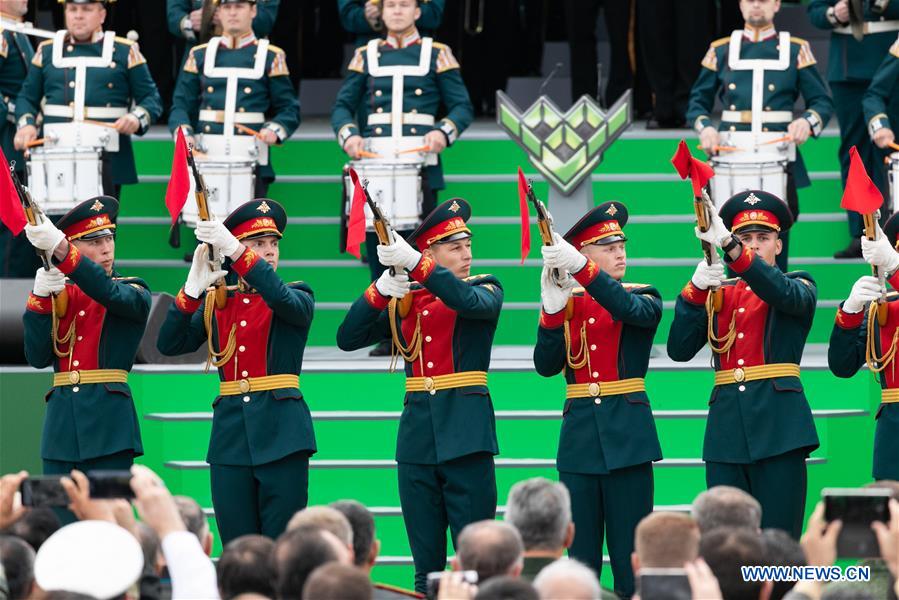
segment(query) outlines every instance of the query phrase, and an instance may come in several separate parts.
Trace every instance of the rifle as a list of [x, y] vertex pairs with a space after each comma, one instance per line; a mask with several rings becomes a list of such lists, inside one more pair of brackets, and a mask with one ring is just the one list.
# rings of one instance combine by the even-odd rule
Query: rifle
[[[193, 155], [193, 147], [189, 145], [187, 155], [187, 162], [191, 169], [195, 185], [195, 197], [198, 209], [199, 220], [208, 221], [212, 220], [208, 207], [208, 189], [203, 178], [196, 165]], [[217, 308], [222, 309], [225, 307], [227, 300], [227, 289], [225, 279], [221, 278], [214, 283], [215, 291], [215, 304]], [[219, 271], [222, 267], [222, 262], [215, 248], [209, 243], [209, 257], [213, 271]]]
[[[889, 308], [886, 299], [886, 275], [883, 269], [876, 266], [872, 266], [873, 274], [877, 277], [881, 290], [881, 295], [877, 302], [877, 316], [878, 322], [881, 327], [885, 326], [887, 321]], [[865, 235], [868, 239], [873, 241], [877, 239], [877, 230], [876, 223], [880, 217], [880, 209], [875, 212], [863, 214], [864, 231]]]
[[[20, 181], [15, 171], [15, 162], [13, 161], [9, 166], [11, 177], [24, 210], [28, 223], [32, 225], [37, 225], [43, 222], [46, 217], [43, 212], [30, 195], [29, 191]], [[64, 289], [58, 293], [53, 295], [53, 306], [54, 314], [59, 318], [64, 317], [66, 313], [68, 304], [68, 298], [66, 290]], [[53, 251], [43, 251], [36, 249], [35, 251], [41, 259], [45, 270], [49, 271], [52, 265], [51, 260]]]
[[[553, 220], [543, 201], [539, 200], [533, 190], [532, 180], [528, 178], [527, 193], [528, 201], [533, 205], [537, 216], [537, 224], [541, 239], [545, 246], [551, 246], [554, 244], [553, 233]], [[552, 277], [557, 286], [562, 287], [560, 283], [563, 278], [563, 274], [557, 269], [552, 269]]]
[[198, 33], [199, 43], [206, 43], [211, 39], [213, 31], [213, 20], [216, 8], [216, 3], [212, 0], [204, 0], [202, 5], [201, 22], [200, 29]]

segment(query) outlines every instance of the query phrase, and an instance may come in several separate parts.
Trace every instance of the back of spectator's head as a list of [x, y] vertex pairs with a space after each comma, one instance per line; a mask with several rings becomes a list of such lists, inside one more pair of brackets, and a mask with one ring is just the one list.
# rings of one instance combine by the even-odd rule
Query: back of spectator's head
[[373, 593], [372, 585], [366, 573], [357, 567], [332, 562], [316, 568], [309, 576], [303, 588], [303, 598], [310, 600], [371, 600]]
[[144, 557], [144, 564], [145, 572], [148, 571], [158, 575], [164, 562], [161, 558], [161, 544], [157, 533], [149, 526], [143, 522], [136, 523], [136, 536], [141, 546]]
[[553, 562], [542, 569], [535, 578], [533, 584], [542, 600], [555, 600], [561, 598], [569, 600], [598, 600], [602, 597], [600, 584], [593, 570], [576, 560], [563, 558]]
[[44, 592], [41, 596], [41, 600], [99, 600], [94, 596], [87, 594], [77, 592], [73, 592], [61, 590], [53, 590], [55, 591]]
[[330, 504], [329, 506], [343, 514], [350, 524], [352, 531], [354, 558], [354, 564], [365, 569], [370, 569], [374, 564], [380, 549], [380, 541], [375, 538], [375, 523], [371, 512], [362, 504], [354, 500], [341, 500]]
[[498, 576], [492, 578], [482, 585], [479, 586], [476, 594], [473, 600], [539, 600], [539, 596], [533, 585], [528, 581], [519, 578], [508, 576]]
[[277, 576], [276, 593], [279, 598], [301, 598], [304, 584], [311, 573], [318, 567], [332, 561], [349, 564], [353, 561], [350, 552], [336, 536], [327, 530], [307, 525], [288, 530], [277, 539], [272, 555], [273, 565]]
[[862, 487], [869, 488], [885, 488], [890, 490], [893, 499], [899, 500], [899, 481], [891, 480], [878, 480], [867, 484]]
[[45, 541], [61, 527], [60, 520], [50, 508], [40, 507], [29, 510], [20, 518], [7, 528], [6, 533], [23, 539], [37, 552]]
[[287, 527], [288, 531], [301, 526], [311, 526], [326, 530], [333, 534], [351, 550], [353, 546], [353, 531], [349, 520], [339, 511], [329, 506], [318, 505], [320, 506], [310, 506], [295, 513], [289, 522]]
[[244, 593], [256, 593], [270, 598], [274, 598], [276, 574], [271, 556], [275, 543], [269, 538], [259, 535], [244, 535], [233, 540], [224, 547], [216, 567], [219, 592], [222, 600], [227, 600]]
[[34, 579], [34, 566], [35, 552], [25, 541], [20, 538], [8, 535], [0, 535], [0, 561], [5, 571], [10, 600], [31, 598]]
[[571, 506], [569, 493], [564, 484], [540, 477], [536, 477], [515, 483], [508, 495], [505, 521], [511, 524], [519, 531], [526, 552], [535, 550], [561, 552], [572, 543], [574, 535], [574, 525], [571, 519]]
[[453, 560], [453, 569], [458, 570], [477, 570], [479, 584], [494, 576], [505, 575], [519, 576], [523, 565], [523, 554], [524, 550], [520, 534], [512, 525], [501, 521], [485, 520], [467, 525], [460, 533], [457, 540], [456, 556]]
[[212, 536], [205, 513], [199, 503], [191, 497], [179, 495], [174, 497], [176, 505], [187, 530], [195, 535], [198, 539], [207, 555], [211, 555], [212, 549]]
[[702, 534], [720, 527], [740, 527], [760, 531], [762, 511], [759, 502], [746, 492], [735, 487], [727, 486], [715, 486], [699, 494], [695, 499], [692, 505], [692, 516], [696, 521]]
[[59, 590], [90, 595], [99, 598], [114, 598], [120, 596], [139, 580], [143, 569], [143, 552], [135, 537], [125, 529], [107, 521], [88, 520], [75, 522], [60, 529], [46, 540], [37, 554], [34, 566], [35, 581], [42, 590], [49, 591]]
[[654, 512], [643, 518], [638, 525], [635, 532], [635, 549], [632, 559], [632, 565], [635, 572], [642, 568], [682, 568], [685, 563], [697, 559], [700, 535], [698, 526], [693, 518], [683, 513], [667, 512]]
[[745, 581], [740, 567], [747, 566], [763, 566], [768, 565], [760, 532], [745, 528], [722, 527], [704, 533], [700, 541], [700, 553], [718, 580], [724, 598], [731, 600], [768, 600], [772, 586], [772, 581]]
[[[779, 529], [763, 529], [762, 534], [762, 540], [767, 563], [772, 565], [793, 566], [806, 566], [807, 562], [804, 552], [800, 544], [784, 531]], [[774, 581], [770, 600], [781, 600], [796, 583], [792, 581]]]

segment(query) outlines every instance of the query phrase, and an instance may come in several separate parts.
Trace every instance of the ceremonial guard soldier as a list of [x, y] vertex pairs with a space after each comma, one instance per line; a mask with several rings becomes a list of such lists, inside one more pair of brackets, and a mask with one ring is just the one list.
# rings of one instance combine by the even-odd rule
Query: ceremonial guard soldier
[[[827, 79], [833, 99], [840, 130], [839, 158], [842, 184], [846, 184], [849, 166], [849, 148], [856, 146], [869, 176], [885, 197], [889, 197], [888, 181], [882, 164], [883, 152], [879, 152], [868, 136], [875, 132], [868, 129], [874, 125], [859, 108], [862, 104], [865, 93], [878, 67], [887, 55], [899, 29], [899, 3], [886, 0], [869, 0], [861, 2], [846, 0], [810, 0], [807, 10], [813, 26], [830, 31]], [[861, 258], [860, 237], [862, 233], [862, 221], [857, 212], [847, 211], [850, 241], [848, 246], [835, 254], [835, 258]], [[885, 113], [891, 116], [899, 115], [899, 97], [890, 100]]]
[[[870, 138], [874, 145], [883, 150], [892, 152], [891, 145], [895, 145], [895, 134], [891, 126], [890, 114], [897, 115], [892, 105], [893, 91], [894, 86], [899, 78], [899, 39], [893, 43], [884, 59], [874, 74], [869, 86], [864, 94], [862, 104]], [[884, 179], [883, 164], [878, 164], [875, 170], [881, 173], [880, 180]], [[859, 214], [850, 211], [850, 214]]]
[[[881, 286], [876, 277], [868, 275], [860, 278], [853, 286], [849, 296], [838, 309], [828, 348], [828, 363], [831, 371], [839, 377], [849, 378], [855, 375], [861, 366], [866, 364], [871, 372], [877, 375], [882, 389], [880, 406], [877, 410], [872, 475], [875, 480], [899, 480], [899, 418], [899, 379], [896, 368], [896, 353], [899, 334], [899, 294], [891, 291], [883, 300], [885, 313], [882, 321], [878, 313]], [[888, 273], [890, 286], [895, 290], [899, 289], [899, 254], [896, 250], [899, 233], [899, 215], [895, 214], [887, 221], [876, 242], [863, 238], [861, 244], [866, 261]]]
[[[381, 14], [386, 30], [386, 39], [373, 39], [365, 46], [357, 48], [348, 67], [349, 72], [338, 94], [331, 117], [332, 126], [342, 147], [351, 159], [358, 159], [368, 149], [388, 162], [398, 158], [398, 153], [416, 147], [427, 146], [422, 173], [421, 194], [423, 198], [420, 215], [429, 213], [436, 204], [436, 191], [445, 188], [442, 169], [435, 156], [451, 145], [473, 120], [473, 109], [456, 60], [448, 46], [420, 36], [414, 22], [424, 13], [417, 0], [383, 0]], [[376, 235], [370, 231], [365, 238], [372, 281], [377, 279], [384, 267], [375, 260]], [[414, 225], [406, 229], [399, 227], [403, 236], [414, 229]], [[438, 120], [438, 113], [446, 115]], [[357, 169], [364, 175], [361, 165]]]
[[[3, 3], [0, 13], [0, 146], [7, 161], [14, 161], [19, 177], [24, 180], [25, 162], [22, 153], [15, 149], [13, 142], [16, 128], [15, 123], [15, 100], [28, 71], [28, 67], [34, 54], [31, 42], [25, 34], [15, 31], [11, 27], [21, 23], [28, 9], [28, 0], [11, 0]], [[24, 235], [14, 236], [4, 225], [0, 224], [0, 277], [29, 277], [41, 263]]]
[[337, 344], [345, 352], [361, 348], [392, 335], [395, 350], [405, 360], [406, 394], [399, 425], [396, 455], [401, 506], [415, 566], [415, 589], [425, 592], [427, 572], [444, 570], [446, 563], [446, 529], [449, 525], [453, 542], [467, 523], [494, 518], [497, 497], [493, 455], [498, 454], [493, 407], [486, 381], [491, 349], [504, 295], [498, 279], [490, 275], [470, 275], [471, 253], [470, 205], [460, 197], [440, 204], [406, 240], [395, 234], [393, 244], [377, 246], [380, 263], [397, 270], [394, 276], [388, 269], [354, 302], [337, 333]]
[[[198, 43], [206, 43], [220, 29], [222, 24], [215, 11], [217, 0], [166, 0], [166, 15], [170, 33], [186, 42], [185, 55]], [[252, 22], [252, 28], [255, 35], [261, 38], [266, 37], [272, 32], [277, 16], [280, 0], [257, 0], [257, 13]]]
[[[282, 533], [293, 514], [307, 505], [309, 458], [316, 448], [310, 413], [300, 390], [299, 377], [314, 306], [312, 290], [303, 282], [285, 283], [276, 273], [279, 257], [279, 243], [288, 219], [282, 206], [271, 199], [259, 199], [243, 204], [224, 221], [201, 221], [194, 232], [201, 243], [196, 250], [187, 280], [168, 313], [157, 340], [158, 350], [166, 355], [185, 354], [208, 343], [210, 362], [219, 369], [220, 393], [213, 403], [213, 421], [207, 461], [210, 465], [212, 499], [222, 544], [246, 534], [261, 534], [274, 538]], [[210, 287], [226, 273], [210, 266], [210, 246], [230, 259], [231, 279], [240, 278], [226, 292]]]
[[[48, 219], [37, 225], [26, 225], [26, 235], [35, 248], [53, 253], [53, 269], [37, 271], [33, 290], [27, 301], [24, 317], [26, 359], [35, 368], [54, 367], [53, 386], [46, 396], [47, 406], [41, 445], [44, 474], [68, 474], [73, 468], [84, 472], [95, 469], [129, 469], [135, 456], [143, 454], [139, 427], [128, 379], [151, 308], [151, 293], [141, 279], [119, 277], [114, 269], [116, 220], [119, 202], [110, 197], [102, 196], [82, 202], [59, 219], [56, 226]], [[68, 304], [64, 308], [50, 297], [64, 290]]]
[[[627, 208], [620, 202], [607, 202], [592, 209], [562, 237], [556, 232], [552, 246], [543, 246], [544, 266], [541, 281], [542, 309], [533, 359], [537, 372], [548, 378], [564, 372], [567, 388], [557, 460], [559, 477], [571, 493], [572, 515], [577, 534], [568, 552], [600, 574], [603, 560], [603, 535], [605, 529], [617, 595], [627, 598], [634, 594], [634, 577], [631, 566], [635, 529], [640, 520], [653, 511], [653, 480], [652, 461], [661, 460], [662, 454], [644, 382], [655, 333], [663, 313], [659, 292], [650, 285], [622, 283], [626, 268], [625, 236], [622, 228], [628, 220]], [[561, 274], [560, 282], [553, 277], [554, 272]]]
[[[169, 123], [172, 132], [181, 127], [192, 145], [194, 133], [202, 134], [201, 148], [211, 155], [227, 155], [236, 160], [256, 161], [255, 197], [264, 197], [275, 175], [268, 159], [268, 146], [283, 143], [300, 125], [299, 101], [290, 79], [284, 51], [265, 40], [257, 39], [250, 25], [258, 13], [257, 0], [214, 0], [224, 31], [223, 36], [212, 38], [209, 43], [195, 46], [190, 52], [177, 81]], [[240, 155], [238, 141], [253, 141], [255, 135], [259, 145]], [[246, 199], [232, 199], [235, 204], [242, 204]]]
[[[38, 46], [29, 71], [16, 102], [16, 116], [18, 128], [15, 138], [16, 148], [23, 149], [38, 137], [37, 118], [42, 113], [45, 131], [48, 124], [92, 121], [108, 123], [118, 132], [118, 150], [105, 153], [102, 172], [104, 191], [118, 197], [121, 185], [138, 182], [130, 136], [136, 133], [143, 135], [162, 112], [161, 100], [146, 63], [136, 43], [102, 30], [108, 0], [59, 0], [65, 3], [66, 30], [58, 31], [54, 39], [43, 42]], [[78, 146], [77, 140], [60, 140], [60, 144]]]
[[[702, 63], [702, 68], [691, 92], [687, 118], [699, 135], [703, 147], [709, 155], [718, 153], [719, 142], [727, 136], [725, 146], [738, 147], [740, 152], [729, 151], [719, 159], [726, 165], [728, 160], [741, 161], [742, 169], [747, 168], [743, 157], [763, 149], [767, 153], [757, 157], [759, 161], [788, 159], [786, 188], [764, 190], [786, 199], [794, 220], [799, 216], [797, 188], [810, 186], [810, 180], [801, 156], [795, 147], [803, 144], [811, 135], [817, 137], [829, 120], [834, 108], [807, 41], [775, 30], [773, 21], [781, 0], [741, 0], [740, 6], [745, 22], [744, 28], [712, 43]], [[778, 266], [787, 271], [788, 251], [788, 235], [783, 231], [780, 238], [784, 248], [777, 258]], [[719, 126], [715, 128], [710, 117], [716, 97], [720, 97], [724, 108]], [[807, 107], [800, 117], [794, 119], [793, 106], [800, 95]], [[730, 189], [724, 197], [714, 199], [718, 206], [731, 195]], [[773, 145], [778, 137], [783, 144], [779, 147]], [[789, 140], [783, 140], [783, 133], [788, 134]], [[757, 175], [752, 186], [758, 187]]]
[[805, 459], [819, 445], [813, 419], [801, 382], [799, 364], [815, 312], [817, 292], [813, 278], [806, 272], [782, 273], [775, 265], [776, 254], [783, 250], [778, 235], [791, 227], [793, 218], [786, 204], [774, 195], [759, 190], [737, 193], [721, 207], [720, 216], [713, 211], [709, 231], [697, 234], [700, 239], [724, 251], [726, 261], [738, 278], [723, 280], [723, 266], [700, 262], [693, 276], [678, 296], [667, 344], [668, 355], [679, 363], [691, 360], [707, 342], [712, 350], [716, 381], [711, 395], [703, 449], [707, 486], [729, 485], [745, 490], [758, 500], [762, 508], [762, 528], [781, 528], [796, 538], [801, 533], [808, 480]]
[[[382, 19], [382, 9], [380, 0], [337, 0], [339, 16], [341, 24], [346, 31], [356, 35], [356, 46], [364, 45], [373, 38], [380, 37], [384, 32], [384, 23]], [[415, 20], [416, 27], [420, 29], [424, 35], [429, 36], [441, 26], [445, 4], [445, 0], [421, 0], [420, 4], [421, 16]]]

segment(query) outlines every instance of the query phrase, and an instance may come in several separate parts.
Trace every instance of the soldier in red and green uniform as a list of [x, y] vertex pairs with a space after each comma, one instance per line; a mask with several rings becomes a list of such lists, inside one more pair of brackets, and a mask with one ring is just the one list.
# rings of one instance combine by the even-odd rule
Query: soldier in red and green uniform
[[[814, 280], [806, 271], [782, 273], [774, 264], [783, 247], [778, 236], [789, 229], [794, 220], [785, 202], [770, 193], [756, 190], [737, 193], [720, 208], [720, 216], [713, 213], [709, 232], [696, 232], [699, 238], [724, 251], [724, 259], [738, 278], [723, 280], [723, 268], [701, 262], [678, 298], [667, 344], [668, 354], [674, 361], [689, 362], [708, 342], [714, 353], [715, 385], [711, 395], [703, 449], [707, 486], [729, 485], [743, 489], [755, 497], [762, 505], [762, 528], [781, 528], [797, 538], [802, 529], [807, 485], [806, 458], [819, 444], [812, 416], [800, 379], [799, 364], [815, 312], [817, 291]], [[714, 333], [709, 337], [709, 319]]]
[[[544, 267], [541, 281], [542, 309], [534, 354], [536, 371], [547, 378], [564, 372], [567, 388], [557, 459], [558, 476], [571, 493], [573, 521], [578, 531], [568, 553], [600, 573], [602, 568], [603, 535], [605, 531], [617, 594], [624, 598], [634, 594], [634, 578], [631, 563], [636, 525], [653, 510], [653, 481], [652, 462], [663, 458], [644, 382], [655, 333], [661, 318], [662, 302], [658, 291], [649, 285], [622, 283], [626, 268], [624, 227], [629, 214], [621, 202], [607, 202], [592, 209], [563, 236], [554, 233], [554, 245], [543, 247]], [[553, 281], [552, 269], [566, 275], [559, 283]]]
[[490, 275], [471, 275], [471, 232], [466, 224], [472, 211], [465, 200], [458, 198], [441, 203], [406, 240], [394, 234], [394, 243], [377, 247], [380, 263], [395, 268], [395, 275], [388, 269], [354, 302], [337, 333], [337, 346], [346, 351], [360, 349], [391, 335], [391, 318], [397, 330], [393, 341], [405, 360], [406, 394], [399, 426], [396, 455], [401, 506], [414, 561], [416, 590], [424, 593], [427, 573], [446, 569], [446, 530], [449, 525], [453, 541], [468, 523], [495, 517], [497, 495], [493, 456], [498, 453], [493, 406], [487, 384], [491, 350], [504, 295], [498, 279]]
[[[84, 472], [95, 469], [127, 469], [143, 451], [138, 421], [127, 380], [149, 315], [152, 294], [141, 279], [120, 277], [114, 270], [116, 217], [119, 203], [111, 197], [101, 196], [81, 203], [60, 218], [56, 225], [47, 220], [38, 226], [26, 225], [26, 236], [37, 249], [53, 252], [53, 269], [37, 271], [33, 291], [27, 301], [24, 317], [26, 359], [35, 368], [54, 367], [53, 386], [46, 396], [47, 406], [41, 445], [44, 474], [68, 474], [73, 468]], [[54, 315], [52, 294], [64, 290], [68, 300], [64, 314]]]
[[[891, 291], [886, 298], [887, 313], [885, 325], [881, 325], [876, 312], [882, 288], [875, 276], [862, 276], [854, 285], [847, 300], [840, 305], [830, 339], [828, 351], [828, 363], [831, 371], [839, 377], [853, 377], [871, 354], [870, 371], [877, 373], [882, 390], [880, 406], [876, 415], [872, 477], [876, 480], [899, 480], [899, 409], [899, 380], [897, 376], [894, 352], [897, 346], [897, 331], [899, 327], [899, 294]], [[895, 290], [899, 289], [899, 253], [895, 250], [899, 237], [899, 215], [894, 214], [887, 222], [877, 241], [872, 241], [862, 238], [861, 244], [864, 257], [869, 263], [882, 269], [888, 275], [890, 286]]]
[[[274, 538], [282, 533], [292, 515], [307, 505], [309, 456], [316, 451], [311, 415], [300, 390], [299, 377], [314, 306], [312, 290], [302, 282], [285, 283], [276, 273], [279, 256], [278, 244], [288, 220], [282, 206], [271, 199], [257, 199], [239, 206], [223, 223], [214, 221], [199, 222], [195, 231], [200, 244], [195, 252], [188, 279], [173, 304], [160, 331], [157, 347], [165, 356], [191, 353], [211, 339], [215, 354], [210, 356], [220, 375], [220, 393], [213, 403], [213, 423], [207, 458], [210, 468], [213, 504], [222, 544], [246, 534], [261, 534]], [[208, 261], [208, 243], [230, 260], [231, 279], [236, 279], [236, 285], [228, 286], [225, 307], [217, 306], [213, 284], [226, 273], [213, 270]]]

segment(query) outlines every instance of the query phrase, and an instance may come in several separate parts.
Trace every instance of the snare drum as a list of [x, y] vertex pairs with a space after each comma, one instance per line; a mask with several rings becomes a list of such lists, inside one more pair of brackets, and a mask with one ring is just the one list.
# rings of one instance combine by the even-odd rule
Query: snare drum
[[889, 207], [884, 207], [883, 212], [887, 210], [890, 212], [894, 211], [899, 205], [896, 198], [899, 198], [899, 152], [894, 152], [889, 155], [888, 159], [889, 163], [890, 205]]
[[114, 128], [80, 122], [70, 122], [68, 123], [48, 123], [43, 126], [43, 135], [46, 140], [45, 147], [50, 148], [93, 148], [100, 149], [110, 152], [119, 152], [119, 134]]
[[[196, 161], [197, 168], [202, 175], [208, 191], [207, 201], [210, 215], [221, 222], [235, 209], [242, 204], [254, 199], [255, 181], [255, 161], [216, 161], [202, 160], [198, 157]], [[190, 226], [195, 226], [199, 218], [197, 207], [194, 197], [194, 183], [191, 177], [190, 193], [182, 212], [183, 221]]]
[[788, 161], [786, 157], [773, 153], [735, 152], [712, 157], [711, 163], [716, 175], [711, 179], [712, 198], [716, 207], [720, 208], [727, 199], [740, 192], [750, 190], [760, 190], [768, 192], [786, 201], [787, 176], [786, 172]]
[[[420, 170], [420, 163], [398, 162], [389, 162], [378, 160], [356, 160], [350, 162], [348, 166], [356, 170], [360, 180], [368, 179], [368, 191], [372, 198], [378, 205], [393, 228], [397, 230], [409, 230], [419, 226], [422, 203], [422, 180]], [[353, 184], [349, 177], [345, 175], [346, 203], [347, 215], [351, 206], [353, 193]], [[365, 209], [366, 231], [374, 231], [371, 212], [366, 203]]]
[[80, 202], [103, 194], [101, 150], [92, 148], [36, 148], [31, 151], [27, 164], [29, 192], [46, 214], [64, 214]]
[[197, 134], [197, 149], [206, 154], [209, 161], [228, 162], [240, 160], [252, 160], [261, 165], [269, 165], [269, 149], [268, 145], [258, 140], [254, 136], [242, 135], [227, 136], [216, 134]]

